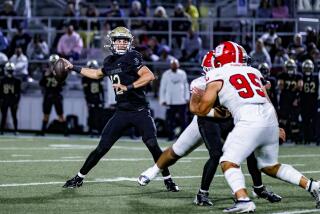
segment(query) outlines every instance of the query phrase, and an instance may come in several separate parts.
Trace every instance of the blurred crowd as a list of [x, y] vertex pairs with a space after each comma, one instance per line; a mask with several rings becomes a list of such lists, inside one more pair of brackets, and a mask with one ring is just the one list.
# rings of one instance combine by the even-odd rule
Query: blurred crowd
[[[14, 63], [14, 76], [23, 82], [40, 81], [48, 67], [48, 60], [50, 55], [55, 54], [75, 62], [83, 60], [84, 52], [90, 49], [101, 48], [104, 44], [103, 36], [112, 29], [118, 26], [129, 26], [135, 36], [134, 41], [135, 49], [141, 53], [145, 62], [149, 65], [157, 77], [151, 89], [155, 97], [159, 98], [164, 106], [170, 104], [164, 100], [164, 83], [160, 83], [167, 71], [183, 70], [184, 74], [175, 75], [175, 78], [184, 78], [189, 81], [196, 75], [200, 75], [202, 57], [207, 51], [205, 38], [199, 34], [200, 25], [198, 19], [202, 17], [196, 1], [188, 0], [182, 4], [178, 3], [170, 8], [160, 5], [153, 5], [147, 0], [138, 0], [130, 1], [127, 9], [117, 1], [111, 1], [108, 9], [97, 8], [95, 4], [84, 1], [68, 1], [66, 9], [62, 15], [64, 19], [51, 23], [57, 33], [51, 45], [43, 38], [44, 34], [38, 33], [32, 35], [27, 31], [28, 24], [25, 20], [19, 21], [6, 18], [22, 15], [14, 11], [13, 2], [7, 0], [1, 5], [0, 18], [0, 77], [5, 75], [4, 69], [6, 62]], [[319, 50], [319, 32], [311, 26], [306, 26], [304, 32], [297, 33], [293, 36], [279, 36], [277, 31], [286, 29], [292, 32], [293, 27], [287, 23], [276, 20], [268, 23], [259, 22], [257, 28], [264, 32], [255, 42], [254, 46], [248, 43], [242, 44], [251, 58], [251, 65], [265, 71], [266, 78], [271, 82], [271, 98], [279, 114], [280, 123], [288, 130], [289, 140], [300, 143], [320, 142], [319, 129], [320, 125], [319, 78], [320, 55]], [[292, 14], [288, 1], [278, 0], [261, 0], [254, 16], [258, 18], [291, 18]], [[183, 118], [188, 108], [184, 107], [170, 113], [166, 116], [174, 118], [176, 114], [180, 122], [181, 130], [185, 127], [187, 119]], [[173, 96], [184, 96], [178, 104], [187, 106], [188, 99], [184, 92]], [[173, 33], [170, 39], [167, 32], [171, 28]], [[88, 17], [90, 21], [79, 19], [79, 17]], [[170, 132], [170, 139], [174, 138], [174, 134]], [[169, 119], [171, 130], [174, 125]], [[183, 79], [183, 87], [187, 87]], [[129, 22], [125, 19], [118, 18], [130, 18]], [[149, 16], [155, 18], [150, 20]]]

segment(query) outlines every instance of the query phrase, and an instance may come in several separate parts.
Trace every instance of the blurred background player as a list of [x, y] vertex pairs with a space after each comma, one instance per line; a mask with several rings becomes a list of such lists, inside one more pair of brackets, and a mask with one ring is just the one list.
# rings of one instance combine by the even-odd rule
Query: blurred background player
[[1, 128], [0, 133], [3, 134], [4, 132], [7, 116], [8, 109], [10, 108], [14, 127], [14, 134], [17, 135], [18, 127], [17, 111], [21, 93], [21, 81], [13, 76], [14, 70], [15, 72], [15, 67], [14, 63], [10, 62], [7, 62], [4, 67], [5, 75], [0, 81], [0, 103], [2, 116], [1, 123]]
[[265, 83], [264, 83], [269, 97], [272, 103], [276, 110], [278, 110], [278, 104], [277, 89], [278, 91], [277, 83], [277, 79], [274, 77], [270, 75], [270, 68], [268, 64], [266, 63], [261, 63], [258, 67], [258, 69], [264, 77]]
[[300, 129], [299, 115], [300, 113], [300, 98], [301, 92], [303, 88], [303, 77], [301, 73], [297, 71], [297, 67], [296, 62], [292, 59], [288, 59], [285, 63], [283, 72], [279, 74], [278, 79], [278, 84], [280, 96], [279, 103], [279, 122], [280, 126], [286, 129], [288, 139], [296, 143], [300, 143], [302, 140]]
[[53, 66], [55, 62], [59, 59], [59, 55], [54, 54], [49, 57], [49, 62], [48, 66], [44, 72], [39, 84], [42, 88], [43, 96], [43, 116], [42, 127], [41, 131], [38, 135], [45, 135], [47, 128], [52, 107], [53, 105], [55, 108], [56, 114], [58, 115], [58, 119], [59, 121], [63, 126], [64, 134], [68, 135], [66, 122], [63, 113], [63, 97], [62, 93], [63, 87], [66, 83], [59, 83], [54, 76], [53, 71]]
[[301, 95], [301, 110], [302, 122], [304, 142], [306, 145], [315, 140], [315, 126], [317, 110], [317, 104], [319, 84], [319, 80], [318, 73], [314, 73], [314, 64], [309, 58], [302, 63], [303, 85], [303, 89]]
[[[95, 134], [99, 135], [101, 131], [101, 115], [103, 115], [104, 100], [105, 102], [104, 96], [103, 83], [101, 79], [93, 79], [83, 76], [82, 79], [82, 84], [86, 102], [87, 103], [88, 113], [88, 119], [89, 135], [92, 136]], [[91, 60], [87, 62], [87, 67], [89, 68], [98, 69], [99, 65], [97, 61], [95, 60]]]

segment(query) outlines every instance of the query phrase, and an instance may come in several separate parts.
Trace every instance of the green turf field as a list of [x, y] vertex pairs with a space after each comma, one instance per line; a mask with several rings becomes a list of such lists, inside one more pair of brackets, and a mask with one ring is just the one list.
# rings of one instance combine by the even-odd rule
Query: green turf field
[[[55, 139], [26, 137], [0, 137], [0, 213], [31, 213], [35, 214], [64, 213], [162, 213], [222, 213], [222, 209], [230, 206], [233, 202], [231, 198], [231, 192], [219, 170], [210, 191], [210, 195], [214, 202], [214, 207], [197, 207], [192, 203], [200, 183], [202, 168], [208, 156], [204, 146], [200, 148], [181, 160], [170, 169], [181, 191], [177, 193], [166, 192], [162, 180], [155, 180], [145, 187], [138, 186], [136, 179], [142, 171], [153, 164], [151, 156], [142, 142], [118, 142], [97, 166], [89, 173], [83, 186], [78, 189], [61, 189], [62, 184], [79, 170], [88, 154], [95, 146], [98, 140], [70, 138], [59, 138]], [[263, 176], [264, 183], [275, 192], [283, 197], [282, 203], [271, 204], [261, 199], [254, 199], [257, 206], [257, 213], [310, 213], [317, 212], [314, 201], [308, 193], [298, 188], [274, 179]], [[320, 147], [312, 146], [287, 146], [280, 149], [280, 162], [292, 164], [298, 169], [304, 172], [308, 177], [320, 178]], [[251, 187], [250, 177], [246, 176], [247, 186]], [[171, 144], [161, 143], [162, 148]], [[247, 173], [246, 165], [242, 168]]]

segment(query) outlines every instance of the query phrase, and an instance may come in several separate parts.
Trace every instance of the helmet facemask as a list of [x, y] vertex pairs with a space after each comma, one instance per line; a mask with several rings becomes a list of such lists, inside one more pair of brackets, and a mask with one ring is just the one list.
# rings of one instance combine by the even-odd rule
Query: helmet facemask
[[311, 75], [313, 73], [314, 69], [314, 65], [312, 61], [308, 59], [309, 60], [305, 60], [302, 64], [302, 69], [303, 73], [307, 75]]

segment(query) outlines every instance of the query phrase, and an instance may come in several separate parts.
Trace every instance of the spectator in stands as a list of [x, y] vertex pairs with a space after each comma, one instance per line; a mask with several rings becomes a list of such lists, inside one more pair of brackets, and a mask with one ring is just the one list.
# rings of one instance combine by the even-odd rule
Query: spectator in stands
[[286, 50], [282, 45], [282, 40], [279, 36], [277, 39], [276, 37], [275, 43], [270, 52], [270, 54], [272, 61], [275, 66], [273, 67], [277, 67], [280, 68], [284, 66], [285, 60], [286, 62], [289, 58], [288, 53], [287, 55]]
[[83, 42], [80, 36], [77, 32], [75, 32], [72, 24], [69, 24], [65, 29], [66, 31], [64, 35], [60, 38], [58, 44], [57, 51], [61, 56], [67, 59], [77, 60], [81, 57], [80, 56], [83, 46]]
[[35, 34], [32, 41], [28, 44], [27, 49], [27, 56], [29, 59], [30, 60], [41, 60], [46, 59], [49, 53], [49, 49], [47, 43], [43, 40], [42, 39], [40, 34]]
[[300, 64], [302, 64], [305, 60], [309, 59], [312, 60], [313, 63], [315, 68], [315, 71], [318, 71], [318, 63], [320, 59], [319, 56], [319, 51], [317, 47], [314, 43], [310, 43], [307, 47], [306, 51], [301, 54], [297, 59]]
[[276, 38], [278, 38], [278, 36], [276, 32], [276, 30], [277, 26], [273, 24], [269, 24], [268, 27], [268, 32], [265, 33], [260, 37], [264, 43], [266, 48], [269, 53], [272, 47], [273, 46], [274, 46]]
[[[97, 9], [94, 4], [89, 4], [86, 11], [85, 16], [91, 18], [99, 17], [99, 13]], [[98, 20], [99, 19], [90, 19], [90, 30], [100, 30], [100, 24]], [[80, 28], [84, 30], [89, 30], [88, 27], [87, 22], [88, 24], [87, 20], [84, 20], [80, 22]]]
[[[129, 17], [133, 18], [146, 17], [146, 15], [143, 11], [141, 7], [141, 5], [140, 1], [136, 0], [132, 2], [131, 7], [129, 14]], [[141, 19], [134, 19], [132, 20], [131, 21], [131, 29], [146, 29], [147, 25], [145, 20]]]
[[306, 39], [305, 44], [308, 45], [311, 43], [312, 43], [316, 44], [317, 42], [317, 34], [315, 29], [309, 26], [306, 29]]
[[270, 0], [261, 0], [259, 6], [258, 10], [257, 11], [257, 17], [260, 18], [271, 18], [272, 16], [272, 12], [271, 7]]
[[199, 12], [196, 6], [194, 5], [192, 0], [188, 0], [187, 3], [186, 8], [185, 10], [187, 14], [191, 17], [192, 25], [192, 29], [195, 31], [197, 31], [199, 27], [198, 23], [199, 13]]
[[9, 55], [12, 55], [13, 53], [13, 51], [15, 51], [17, 47], [21, 47], [24, 54], [26, 54], [27, 47], [30, 41], [31, 41], [31, 37], [28, 33], [24, 32], [24, 31], [23, 27], [22, 22], [17, 29], [17, 32], [13, 37], [11, 41], [10, 46]]
[[274, 2], [272, 10], [272, 18], [279, 18], [277, 19], [285, 18], [289, 18], [289, 10], [287, 4], [286, 6], [284, 0], [274, 0]]
[[293, 43], [290, 43], [288, 47], [289, 50], [293, 49], [294, 50], [297, 57], [298, 57], [305, 52], [306, 48], [306, 47], [303, 43], [302, 39], [302, 35], [300, 33], [296, 33], [293, 40]]
[[198, 34], [196, 34], [192, 28], [191, 26], [188, 31], [188, 32], [187, 36], [182, 39], [182, 44], [181, 48], [182, 52], [182, 56], [180, 60], [184, 62], [187, 61], [198, 62], [199, 60], [199, 53], [202, 47], [202, 40]]
[[0, 28], [6, 30], [7, 30], [11, 27], [12, 28], [17, 28], [18, 26], [19, 21], [17, 20], [13, 20], [12, 23], [8, 23], [10, 22], [10, 19], [5, 19], [8, 17], [12, 17], [17, 16], [16, 10], [15, 12], [13, 6], [13, 1], [9, 0], [5, 0], [3, 4], [3, 9], [4, 10], [0, 11]]
[[[139, 1], [141, 5], [141, 9], [146, 16], [146, 17], [150, 16], [150, 10], [151, 4], [151, 0], [139, 0]], [[133, 1], [136, 1], [134, 0], [130, 0], [131, 1], [129, 1], [131, 5]]]
[[0, 52], [0, 76], [1, 78], [4, 74], [4, 67], [7, 62], [8, 62], [8, 58], [6, 54], [2, 52]]
[[7, 50], [9, 45], [8, 41], [5, 35], [2, 33], [1, 28], [0, 31], [0, 52], [6, 52], [6, 54], [8, 50]]
[[173, 59], [170, 63], [170, 69], [165, 71], [162, 76], [160, 86], [160, 104], [168, 107], [166, 114], [167, 127], [169, 133], [168, 140], [173, 140], [177, 137], [174, 132], [174, 124], [178, 123], [179, 127], [181, 128], [180, 133], [184, 130], [187, 124], [187, 104], [190, 97], [189, 86], [186, 73], [184, 70], [179, 69], [179, 62], [177, 59]]
[[164, 31], [163, 34], [154, 34], [154, 35], [161, 44], [168, 44], [168, 32], [167, 34], [168, 28], [168, 17], [165, 9], [163, 6], [159, 6], [155, 9], [154, 14], [154, 18], [161, 18], [165, 20], [152, 20], [148, 25], [150, 30], [153, 31]]
[[256, 41], [255, 50], [251, 51], [250, 56], [252, 59], [252, 66], [256, 68], [257, 68], [259, 64], [266, 62], [271, 69], [271, 59], [269, 54], [264, 46], [263, 40], [259, 39]]
[[60, 26], [64, 26], [66, 22], [67, 23], [72, 24], [74, 27], [75, 28], [77, 29], [78, 25], [78, 21], [77, 23], [76, 17], [75, 4], [71, 2], [70, 1], [67, 5], [66, 9], [63, 15], [65, 17], [71, 17], [69, 18], [65, 18], [67, 19], [63, 20]]
[[186, 12], [185, 14], [184, 8], [182, 4], [178, 3], [175, 7], [174, 12], [174, 16], [173, 14], [172, 18], [178, 18], [183, 20], [176, 20], [172, 21], [172, 30], [178, 33], [173, 33], [173, 35], [172, 37], [174, 41], [175, 48], [180, 48], [181, 46], [183, 36], [184, 37], [183, 33], [187, 32], [191, 25], [190, 18], [190, 17]]
[[170, 54], [171, 50], [169, 46], [166, 45], [162, 45], [159, 49], [158, 53], [160, 57], [159, 60], [159, 61], [168, 63], [172, 62], [172, 60], [176, 59], [174, 58], [175, 57]]
[[[101, 14], [101, 17], [114, 18], [119, 18], [124, 16], [124, 12], [120, 9], [118, 1], [112, 1], [109, 11], [108, 9], [105, 13]], [[122, 20], [109, 20], [108, 18], [104, 24], [106, 27], [107, 25], [107, 31], [111, 29], [113, 29], [119, 26], [126, 26], [125, 22]]]
[[10, 58], [10, 62], [14, 63], [15, 65], [15, 69], [14, 73], [15, 77], [17, 77], [23, 81], [27, 81], [28, 79], [28, 61], [27, 57], [23, 54], [22, 48], [18, 46], [15, 50], [15, 54]]

